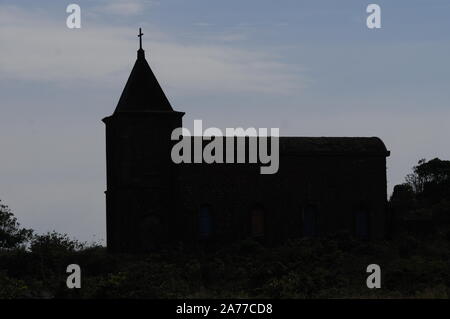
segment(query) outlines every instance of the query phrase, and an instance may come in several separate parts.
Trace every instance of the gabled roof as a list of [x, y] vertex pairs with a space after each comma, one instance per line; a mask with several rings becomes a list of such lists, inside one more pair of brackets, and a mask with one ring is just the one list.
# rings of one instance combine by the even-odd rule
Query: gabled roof
[[387, 150], [385, 145], [382, 140], [377, 137], [280, 137], [280, 154], [306, 154], [315, 155], [324, 154], [368, 154], [389, 156], [390, 152]]
[[157, 80], [145, 58], [145, 54], [143, 49], [139, 49], [138, 52], [137, 59], [126, 84], [114, 113], [143, 112], [166, 112], [172, 112], [173, 110], [169, 102]]
[[[369, 155], [380, 156], [389, 156], [390, 154], [382, 140], [377, 137], [297, 137], [279, 136], [279, 148], [280, 156], [286, 155], [301, 156], [333, 156], [360, 155], [365, 156]], [[202, 140], [202, 136], [197, 136], [193, 137], [187, 137], [191, 139], [191, 144], [201, 141], [204, 145], [209, 143], [209, 140]], [[225, 151], [228, 143], [224, 141], [223, 144], [224, 151]], [[250, 139], [255, 138], [259, 139], [259, 137], [246, 137]], [[235, 137], [224, 137], [227, 138], [237, 138]], [[268, 141], [269, 145], [272, 142]]]

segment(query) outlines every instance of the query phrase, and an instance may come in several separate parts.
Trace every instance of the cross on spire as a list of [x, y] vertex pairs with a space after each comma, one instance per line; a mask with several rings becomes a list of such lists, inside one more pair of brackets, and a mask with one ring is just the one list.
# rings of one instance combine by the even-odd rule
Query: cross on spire
[[141, 28], [139, 28], [139, 32], [138, 36], [139, 38], [140, 48], [142, 51], [142, 36], [144, 35], [141, 30]]

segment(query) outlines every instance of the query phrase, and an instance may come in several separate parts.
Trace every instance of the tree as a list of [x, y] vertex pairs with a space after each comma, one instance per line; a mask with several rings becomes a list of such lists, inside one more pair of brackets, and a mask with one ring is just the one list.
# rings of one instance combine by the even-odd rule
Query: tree
[[431, 216], [435, 221], [444, 222], [450, 221], [450, 161], [436, 158], [428, 161], [421, 159], [416, 166], [413, 167], [413, 172], [406, 177], [406, 184], [397, 185], [391, 198], [391, 206], [396, 212], [403, 211], [408, 211], [410, 214], [418, 216]]
[[435, 185], [446, 185], [450, 180], [450, 161], [446, 160], [440, 160], [439, 158], [435, 158], [427, 162], [425, 159], [419, 160], [418, 165], [413, 167], [413, 173], [407, 175], [406, 182], [412, 187], [413, 191], [417, 194], [424, 192], [426, 186]]
[[25, 245], [33, 236], [33, 230], [29, 229], [21, 228], [17, 220], [12, 213], [8, 206], [4, 205], [0, 202], [0, 250], [11, 249], [18, 248]]

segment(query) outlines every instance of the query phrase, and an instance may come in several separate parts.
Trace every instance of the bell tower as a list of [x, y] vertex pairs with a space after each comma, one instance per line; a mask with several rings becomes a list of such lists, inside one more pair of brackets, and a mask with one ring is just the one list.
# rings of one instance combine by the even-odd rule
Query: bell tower
[[170, 156], [172, 147], [171, 134], [174, 129], [182, 126], [183, 112], [174, 111], [145, 58], [145, 53], [142, 47], [142, 32], [139, 28], [140, 47], [137, 53], [137, 59], [113, 114], [103, 119], [106, 126], [106, 160], [107, 182], [106, 199], [107, 247], [110, 252], [141, 252], [163, 245], [170, 239], [170, 223], [174, 217], [171, 213], [178, 210], [175, 198], [178, 198], [177, 169]]

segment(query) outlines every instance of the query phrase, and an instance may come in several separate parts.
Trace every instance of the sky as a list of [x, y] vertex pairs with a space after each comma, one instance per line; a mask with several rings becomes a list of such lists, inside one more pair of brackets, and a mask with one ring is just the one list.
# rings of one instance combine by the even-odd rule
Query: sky
[[[279, 127], [281, 136], [379, 136], [392, 154], [387, 160], [388, 192], [408, 174], [420, 158], [450, 159], [449, 135], [450, 131], [450, 37], [450, 0], [345, 1], [325, 0], [300, 1], [296, 0], [172, 0], [24, 1], [0, 0], [0, 199], [11, 208], [21, 224], [40, 233], [55, 230], [83, 241], [105, 242], [105, 142], [103, 118], [113, 112], [136, 58], [138, 27], [144, 30], [143, 44], [148, 61], [175, 110], [187, 112], [182, 121], [190, 129], [194, 119], [203, 119], [203, 127]], [[66, 8], [71, 2], [81, 6], [81, 29], [68, 29]], [[381, 6], [381, 29], [368, 29], [366, 8], [371, 2]]]

